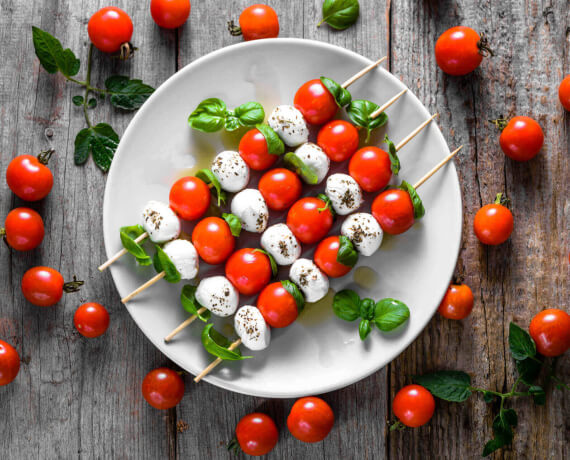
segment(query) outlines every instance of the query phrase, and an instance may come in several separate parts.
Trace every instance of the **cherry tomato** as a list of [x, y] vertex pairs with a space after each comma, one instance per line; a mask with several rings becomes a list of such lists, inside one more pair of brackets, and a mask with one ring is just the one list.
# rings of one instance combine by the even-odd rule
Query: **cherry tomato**
[[308, 197], [304, 197], [292, 205], [288, 213], [286, 223], [297, 239], [303, 243], [310, 244], [320, 241], [328, 232], [331, 228], [333, 223], [333, 216], [330, 210], [324, 201], [318, 198]]
[[241, 138], [238, 149], [241, 157], [251, 169], [261, 171], [270, 167], [278, 160], [278, 155], [271, 154], [269, 153], [266, 139], [260, 130], [254, 128], [250, 130]]
[[168, 368], [162, 367], [150, 371], [145, 377], [142, 384], [142, 392], [145, 399], [151, 406], [157, 409], [164, 410], [174, 407], [181, 401], [184, 395], [185, 389], [183, 380], [177, 372]]
[[207, 263], [213, 265], [219, 264], [225, 261], [233, 251], [235, 246], [235, 240], [226, 221], [217, 217], [206, 217], [198, 222], [193, 231], [192, 236], [192, 242], [200, 257]]
[[24, 296], [28, 301], [35, 305], [45, 307], [51, 306], [57, 303], [61, 298], [63, 294], [64, 280], [61, 274], [57, 271], [51, 268], [43, 266], [40, 266], [29, 269], [23, 276], [21, 285]]
[[189, 16], [191, 8], [190, 0], [151, 0], [150, 9], [151, 15], [155, 23], [160, 27], [168, 29], [174, 29], [183, 25], [187, 20]]
[[321, 441], [327, 437], [334, 424], [334, 413], [328, 404], [323, 400], [317, 397], [305, 397], [297, 400], [294, 404], [287, 419], [287, 425], [289, 430], [294, 437], [303, 442], [313, 443]]
[[403, 233], [409, 229], [414, 223], [414, 210], [412, 201], [408, 192], [400, 189], [389, 189], [379, 194], [372, 203], [372, 213], [384, 232], [394, 235]]
[[226, 276], [238, 291], [240, 294], [247, 295], [258, 294], [270, 281], [272, 274], [269, 258], [261, 252], [252, 248], [244, 248], [233, 253], [228, 260], [225, 267], [225, 272]]
[[538, 154], [542, 147], [544, 139], [544, 134], [539, 124], [531, 118], [524, 116], [518, 116], [511, 119], [502, 130], [499, 140], [501, 148], [506, 155], [510, 158], [517, 161], [527, 161], [533, 158]]
[[441, 315], [446, 318], [456, 320], [460, 320], [466, 318], [472, 311], [474, 301], [473, 294], [469, 286], [462, 284], [452, 284], [449, 287], [439, 306], [438, 310]]
[[278, 328], [286, 327], [295, 321], [298, 315], [298, 310], [296, 302], [294, 298], [283, 286], [281, 282], [274, 282], [265, 287], [261, 292], [257, 301], [257, 306], [265, 320], [271, 327]]
[[298, 176], [291, 171], [283, 168], [276, 168], [265, 173], [261, 178], [258, 185], [259, 190], [266, 202], [269, 209], [277, 211], [282, 211], [289, 208], [300, 196], [302, 192], [302, 184]]
[[510, 236], [513, 230], [514, 225], [513, 216], [510, 210], [505, 206], [496, 202], [483, 206], [476, 214], [474, 220], [474, 231], [477, 237], [483, 244], [492, 245], [498, 245], [504, 243]]
[[238, 423], [236, 427], [236, 437], [241, 449], [245, 454], [253, 456], [261, 456], [270, 452], [275, 446], [278, 440], [279, 433], [273, 420], [268, 415], [261, 413], [252, 413], [243, 417]]
[[27, 201], [37, 201], [42, 199], [49, 194], [53, 185], [53, 175], [50, 169], [46, 165], [53, 151], [52, 149], [42, 153], [37, 157], [30, 155], [24, 155], [18, 156], [11, 161], [8, 166], [6, 172], [6, 178], [9, 188], [20, 198]]
[[321, 241], [317, 247], [314, 256], [315, 264], [328, 276], [332, 278], [342, 277], [350, 271], [352, 267], [343, 264], [337, 261], [337, 256], [340, 245], [339, 236], [330, 236]]
[[570, 347], [570, 315], [564, 311], [559, 309], [547, 309], [534, 316], [530, 323], [529, 332], [536, 344], [537, 350], [541, 355], [548, 357], [554, 357], [559, 356], [566, 352]]
[[0, 339], [0, 386], [6, 385], [12, 382], [16, 377], [19, 372], [20, 366], [20, 358], [16, 349], [6, 342]]
[[435, 408], [435, 400], [429, 391], [423, 387], [418, 385], [407, 385], [398, 391], [393, 401], [393, 411], [397, 418], [405, 425], [409, 427], [418, 427], [424, 425], [432, 418]]
[[103, 305], [93, 302], [80, 305], [74, 315], [74, 324], [79, 333], [88, 338], [93, 338], [98, 337], [104, 334], [109, 326], [110, 320], [109, 314]]
[[348, 167], [350, 176], [354, 178], [363, 190], [367, 192], [377, 192], [387, 186], [392, 176], [391, 163], [388, 153], [377, 147], [371, 146], [367, 146], [358, 150], [352, 157]]
[[451, 75], [458, 76], [464, 75], [469, 73], [476, 69], [480, 64], [485, 53], [492, 54], [486, 44], [486, 40], [482, 39], [476, 31], [471, 28], [464, 26], [457, 26], [446, 30], [438, 39], [435, 46], [435, 52], [436, 62], [443, 72]]
[[279, 21], [275, 10], [268, 6], [263, 4], [254, 4], [244, 9], [239, 18], [240, 29], [229, 29], [233, 35], [238, 35], [241, 33], [245, 41], [260, 39], [277, 37], [279, 33]]
[[301, 112], [308, 123], [316, 125], [321, 125], [331, 120], [337, 112], [338, 106], [333, 96], [330, 92], [319, 79], [314, 79], [303, 84], [297, 91], [294, 98], [294, 106]]
[[42, 241], [45, 233], [43, 221], [40, 215], [35, 211], [29, 208], [22, 207], [11, 210], [5, 219], [5, 229], [1, 232], [5, 233], [6, 240], [9, 246], [18, 251], [27, 251], [36, 248]]
[[88, 23], [88, 34], [93, 45], [101, 51], [107, 53], [114, 53], [120, 50], [122, 45], [127, 44], [131, 39], [133, 31], [133, 24], [128, 14], [120, 8], [114, 7], [106, 7], [97, 11], [90, 19]]
[[567, 75], [560, 84], [559, 89], [559, 98], [561, 103], [565, 109], [565, 110], [570, 111], [570, 75]]
[[318, 134], [317, 143], [332, 161], [341, 162], [351, 158], [358, 148], [359, 142], [359, 137], [357, 129], [349, 122], [342, 120], [333, 120], [322, 127]]
[[171, 208], [178, 214], [181, 219], [186, 220], [194, 220], [200, 218], [207, 210], [210, 204], [211, 196], [209, 188], [204, 181], [196, 177], [188, 176], [180, 179], [174, 183], [170, 191], [169, 199]]

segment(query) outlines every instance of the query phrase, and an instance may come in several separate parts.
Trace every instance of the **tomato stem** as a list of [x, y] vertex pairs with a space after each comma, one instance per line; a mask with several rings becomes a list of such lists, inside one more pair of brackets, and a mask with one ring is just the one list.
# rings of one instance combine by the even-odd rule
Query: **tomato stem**
[[403, 430], [406, 428], [404, 424], [401, 421], [397, 420], [390, 426], [389, 430], [390, 432], [398, 430], [398, 431]]
[[494, 53], [490, 47], [488, 41], [486, 37], [483, 33], [481, 33], [479, 42], [477, 44], [479, 51], [480, 54], [485, 57], [492, 56], [490, 57], [494, 56]]
[[228, 443], [227, 448], [227, 450], [232, 452], [236, 454], [236, 455], [240, 453], [241, 452], [241, 448], [237, 439], [237, 437], [235, 437]]
[[37, 158], [40, 163], [44, 165], [47, 165], [51, 157], [55, 152], [55, 150], [53, 149], [47, 149], [49, 150], [41, 151], [37, 156]]
[[242, 35], [242, 31], [240, 27], [235, 25], [234, 21], [233, 20], [229, 20], [231, 21], [228, 21], [227, 26], [228, 30], [232, 36], [237, 36]]
[[79, 280], [78, 281], [76, 276], [73, 276], [73, 281], [68, 282], [64, 283], [63, 287], [63, 291], [66, 293], [70, 293], [79, 291], [80, 287], [84, 284], [84, 281]]
[[511, 200], [502, 193], [498, 193], [496, 196], [494, 203], [494, 204], [498, 204], [507, 207]]
[[126, 42], [122, 44], [121, 43], [120, 51], [119, 55], [114, 57], [118, 57], [121, 60], [127, 60], [133, 57], [134, 53], [138, 48], [134, 47], [134, 45], [130, 42]]
[[488, 121], [492, 123], [501, 131], [503, 131], [506, 126], [507, 126], [508, 122], [507, 118], [506, 120], [502, 115], [499, 118], [490, 120]]

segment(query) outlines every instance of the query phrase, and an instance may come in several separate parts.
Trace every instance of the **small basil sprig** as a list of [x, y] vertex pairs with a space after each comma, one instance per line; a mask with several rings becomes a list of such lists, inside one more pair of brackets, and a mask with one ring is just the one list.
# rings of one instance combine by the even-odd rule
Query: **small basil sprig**
[[370, 101], [364, 100], [353, 100], [348, 106], [346, 110], [350, 118], [356, 125], [366, 129], [367, 133], [365, 141], [369, 140], [371, 131], [376, 128], [383, 126], [388, 120], [388, 116], [383, 112], [374, 118], [370, 117], [379, 107], [378, 105]]
[[120, 228], [120, 237], [123, 247], [136, 258], [137, 262], [142, 266], [149, 266], [152, 262], [150, 257], [139, 243], [134, 240], [144, 233], [144, 229], [139, 225], [134, 225], [132, 226], [125, 226]]
[[401, 165], [397, 152], [395, 144], [389, 139], [388, 135], [385, 135], [384, 141], [388, 147], [388, 154], [390, 159], [391, 165], [391, 170], [393, 174], [397, 175], [400, 171]]
[[418, 219], [422, 218], [425, 214], [425, 209], [423, 205], [422, 201], [414, 187], [406, 181], [403, 181], [399, 188], [403, 190], [408, 192], [412, 201], [413, 206], [414, 210], [414, 219]]
[[268, 252], [263, 249], [256, 248], [253, 252], [259, 252], [267, 256], [270, 262], [270, 264], [272, 272], [272, 276], [276, 276], [278, 272], [278, 267], [276, 262], [273, 256]]
[[202, 321], [206, 323], [211, 316], [211, 312], [208, 310], [202, 313], [198, 313], [198, 310], [202, 307], [195, 297], [195, 293], [198, 287], [191, 285], [185, 285], [182, 289], [180, 298], [183, 309], [192, 315], [195, 315]]
[[342, 264], [350, 267], [354, 267], [358, 261], [359, 256], [357, 251], [355, 249], [353, 244], [350, 239], [345, 236], [341, 235], [339, 238], [339, 248], [337, 254], [337, 261]]
[[327, 208], [331, 212], [333, 216], [336, 214], [332, 206], [332, 202], [330, 198], [325, 194], [323, 193], [319, 193], [318, 195], [317, 193], [317, 198], [321, 200], [325, 203], [325, 206], [321, 208], [317, 208], [319, 212], [325, 211]]
[[275, 131], [269, 126], [264, 124], [257, 124], [256, 127], [262, 134], [265, 137], [269, 154], [276, 155], [282, 155], [285, 151], [285, 147], [283, 141], [279, 137]]
[[204, 181], [208, 185], [212, 184], [212, 186], [216, 192], [217, 200], [217, 205], [225, 204], [227, 200], [227, 195], [225, 191], [221, 188], [221, 184], [216, 176], [211, 170], [207, 169], [202, 169], [197, 172], [194, 176]]
[[326, 77], [322, 76], [320, 79], [322, 83], [328, 90], [334, 98], [336, 102], [339, 107], [344, 107], [350, 103], [352, 99], [350, 92], [335, 81]]
[[288, 280], [282, 280], [281, 283], [284, 288], [292, 295], [295, 301], [297, 306], [297, 310], [299, 314], [304, 310], [305, 300], [303, 295], [299, 289], [295, 284]]
[[223, 212], [222, 217], [227, 223], [230, 229], [231, 233], [234, 237], [239, 237], [241, 232], [242, 226], [242, 225], [241, 221], [239, 217], [233, 214], [229, 213], [224, 213]]
[[263, 107], [257, 102], [248, 102], [239, 106], [233, 110], [229, 110], [224, 101], [218, 98], [208, 98], [199, 103], [195, 110], [189, 116], [188, 123], [191, 128], [204, 132], [210, 133], [218, 131], [224, 128], [228, 131], [233, 131], [243, 126], [254, 126], [264, 121], [265, 114]]
[[316, 185], [318, 182], [318, 177], [316, 173], [312, 168], [307, 165], [293, 152], [288, 152], [290, 153], [285, 154], [284, 159], [285, 165], [290, 169], [297, 173], [307, 184], [312, 185]]
[[153, 260], [153, 264], [155, 269], [158, 273], [165, 272], [165, 280], [171, 283], [177, 283], [182, 279], [180, 274], [171, 260], [161, 247], [155, 244], [156, 248], [156, 252]]
[[359, 15], [359, 4], [358, 0], [325, 0], [322, 7], [322, 20], [318, 23], [317, 28], [325, 22], [335, 29], [343, 30], [355, 23]]
[[207, 352], [215, 356], [224, 360], [229, 360], [233, 361], [242, 360], [247, 358], [251, 358], [251, 356], [242, 356], [239, 348], [232, 350], [227, 349], [232, 344], [227, 338], [213, 328], [213, 324], [209, 324], [204, 327], [201, 336], [201, 340], [204, 347]]

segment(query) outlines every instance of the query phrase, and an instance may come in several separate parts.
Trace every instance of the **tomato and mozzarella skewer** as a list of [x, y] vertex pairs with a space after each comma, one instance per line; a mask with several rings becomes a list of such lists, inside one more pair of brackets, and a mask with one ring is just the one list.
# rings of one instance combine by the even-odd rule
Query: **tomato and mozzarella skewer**
[[[329, 172], [330, 164], [330, 159], [318, 145], [310, 142], [306, 142], [298, 147], [295, 151], [295, 155], [308, 167], [316, 174], [316, 182], [312, 183], [312, 185], [321, 183]], [[304, 178], [303, 179], [306, 183], [308, 181]]]
[[247, 186], [250, 178], [250, 172], [249, 168], [238, 152], [226, 150], [219, 153], [212, 162], [211, 166], [211, 170], [218, 180], [222, 189], [229, 192], [234, 193], [241, 191]]
[[273, 110], [269, 116], [268, 121], [269, 126], [274, 130], [285, 144], [290, 147], [295, 147], [308, 141], [309, 131], [305, 120], [301, 112], [293, 106], [289, 105], [280, 105]]
[[378, 250], [382, 242], [383, 236], [383, 231], [373, 215], [366, 213], [355, 213], [348, 216], [341, 225], [341, 234], [349, 239], [353, 244], [356, 250], [363, 256], [371, 256]]
[[289, 274], [291, 281], [297, 285], [303, 294], [306, 302], [313, 303], [318, 301], [325, 297], [329, 289], [329, 281], [327, 276], [317, 266], [311, 259], [300, 258], [291, 266]]
[[328, 177], [326, 183], [325, 193], [331, 202], [333, 210], [339, 215], [347, 215], [357, 210], [362, 204], [364, 200], [362, 191], [358, 183], [349, 175], [340, 173], [336, 173]]
[[231, 212], [240, 219], [242, 227], [245, 231], [256, 233], [262, 233], [266, 229], [269, 217], [269, 212], [265, 200], [259, 190], [255, 189], [245, 189], [236, 194], [233, 198], [231, 204]]
[[301, 245], [293, 233], [286, 224], [280, 223], [271, 226], [267, 228], [261, 237], [260, 243], [263, 249], [267, 251], [275, 260], [278, 265], [284, 266], [293, 264], [301, 255], [302, 249]]

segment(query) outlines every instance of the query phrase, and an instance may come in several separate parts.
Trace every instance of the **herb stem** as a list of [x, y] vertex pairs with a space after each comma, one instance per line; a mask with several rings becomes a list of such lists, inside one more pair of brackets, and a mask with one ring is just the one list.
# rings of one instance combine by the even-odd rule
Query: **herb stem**
[[482, 388], [469, 387], [469, 390], [479, 392], [492, 394], [499, 397], [503, 397], [505, 395], [502, 393], [498, 392], [489, 390], [481, 389]]
[[90, 84], [91, 82], [92, 58], [93, 44], [91, 44], [89, 48], [88, 57], [86, 77], [85, 87], [85, 91], [83, 103], [83, 110], [85, 119], [87, 124], [90, 129], [92, 126], [88, 113], [88, 97], [91, 90]]

